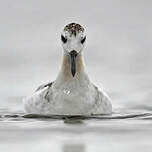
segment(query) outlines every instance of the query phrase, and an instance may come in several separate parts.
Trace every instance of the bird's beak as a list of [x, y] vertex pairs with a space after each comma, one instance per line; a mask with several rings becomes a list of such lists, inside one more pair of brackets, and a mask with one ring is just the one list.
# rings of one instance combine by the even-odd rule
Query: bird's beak
[[70, 52], [71, 62], [71, 71], [73, 78], [75, 76], [76, 70], [76, 58], [78, 53], [74, 50]]

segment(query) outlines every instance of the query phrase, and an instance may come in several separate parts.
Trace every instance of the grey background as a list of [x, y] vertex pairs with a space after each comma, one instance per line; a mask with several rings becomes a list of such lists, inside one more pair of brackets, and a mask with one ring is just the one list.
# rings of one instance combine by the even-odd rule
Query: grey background
[[[77, 0], [73, 1], [69, 0], [64, 1], [54, 0], [56, 1], [46, 0], [32, 0], [28, 1], [22, 0], [7, 0], [3, 1], [1, 0], [0, 3], [0, 85], [1, 83], [0, 92], [1, 98], [16, 96], [26, 96], [31, 94], [38, 85], [55, 79], [58, 73], [61, 64], [62, 54], [63, 53], [60, 40], [60, 35], [62, 30], [65, 25], [71, 22], [75, 22], [79, 23], [85, 27], [87, 35], [87, 39], [86, 46], [84, 50], [84, 54], [86, 69], [90, 78], [93, 82], [107, 91], [114, 100], [126, 101], [133, 101], [134, 95], [137, 100], [145, 101], [148, 97], [147, 93], [151, 92], [151, 80], [152, 72], [151, 68], [152, 48], [152, 1], [148, 0], [99, 0], [87, 1]], [[146, 93], [146, 98], [143, 94], [144, 90]]]

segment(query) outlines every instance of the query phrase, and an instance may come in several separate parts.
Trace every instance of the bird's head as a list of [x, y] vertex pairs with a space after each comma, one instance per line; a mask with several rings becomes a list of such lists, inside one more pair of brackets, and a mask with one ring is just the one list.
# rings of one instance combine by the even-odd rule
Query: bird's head
[[69, 23], [71, 24], [66, 25], [62, 32], [61, 37], [62, 45], [64, 50], [64, 54], [65, 54], [69, 56], [70, 56], [71, 62], [71, 72], [74, 78], [76, 71], [76, 58], [82, 51], [83, 50], [86, 39], [86, 35], [84, 33], [85, 31], [83, 27], [79, 24], [73, 23]]

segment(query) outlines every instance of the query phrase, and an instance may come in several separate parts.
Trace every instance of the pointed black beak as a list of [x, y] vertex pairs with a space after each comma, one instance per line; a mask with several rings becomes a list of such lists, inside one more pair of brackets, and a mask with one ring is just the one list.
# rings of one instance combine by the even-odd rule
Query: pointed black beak
[[75, 76], [76, 70], [76, 58], [78, 53], [74, 50], [70, 52], [71, 62], [71, 71], [73, 78]]

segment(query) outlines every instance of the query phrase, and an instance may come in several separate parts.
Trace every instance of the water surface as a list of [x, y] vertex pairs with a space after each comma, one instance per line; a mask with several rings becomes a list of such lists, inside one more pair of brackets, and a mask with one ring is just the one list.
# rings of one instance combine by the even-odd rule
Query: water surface
[[17, 100], [11, 105], [19, 108], [15, 109], [6, 107], [0, 109], [0, 151], [7, 152], [11, 151], [18, 152], [30, 151], [33, 152], [51, 151], [56, 152], [99, 152], [103, 151], [107, 152], [120, 151], [126, 152], [130, 151], [135, 152], [150, 152], [152, 148], [152, 113], [148, 110], [131, 110], [120, 108], [111, 115], [107, 115], [81, 116], [58, 116], [44, 115], [26, 114], [22, 111], [20, 101], [21, 97], [17, 98], [10, 98], [7, 100]]

